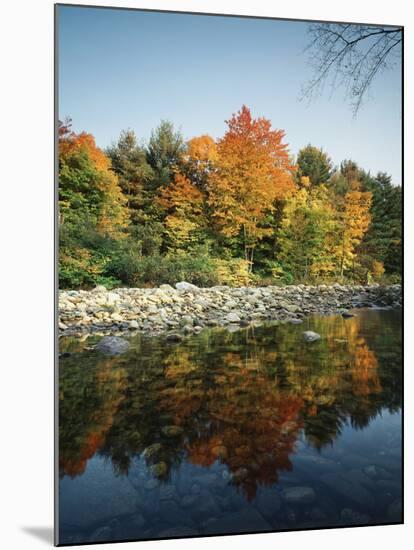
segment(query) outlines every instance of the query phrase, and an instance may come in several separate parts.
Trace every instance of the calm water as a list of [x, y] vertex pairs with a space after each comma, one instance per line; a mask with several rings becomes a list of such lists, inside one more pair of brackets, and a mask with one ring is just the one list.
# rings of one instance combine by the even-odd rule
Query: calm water
[[[237, 330], [211, 329], [177, 344], [166, 343], [162, 338], [134, 336], [128, 354], [109, 359], [90, 349], [95, 340], [61, 339], [61, 350], [73, 353], [60, 361], [60, 544], [108, 540], [139, 539], [333, 526], [401, 522], [401, 312], [396, 310], [360, 310], [357, 317], [345, 320], [340, 316], [307, 318], [302, 325], [282, 324]], [[322, 334], [320, 342], [304, 343], [301, 332], [310, 329]]]

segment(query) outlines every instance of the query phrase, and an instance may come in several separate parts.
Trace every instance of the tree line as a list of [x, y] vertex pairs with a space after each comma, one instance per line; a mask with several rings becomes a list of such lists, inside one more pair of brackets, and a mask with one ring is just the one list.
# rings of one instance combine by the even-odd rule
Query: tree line
[[401, 187], [392, 184], [391, 177], [383, 172], [373, 176], [351, 160], [345, 160], [336, 168], [326, 152], [310, 144], [300, 150], [296, 159], [290, 154], [283, 130], [275, 130], [267, 118], [253, 118], [249, 109], [245, 105], [226, 122], [228, 128], [219, 140], [204, 134], [186, 141], [170, 122], [164, 121], [153, 131], [147, 145], [140, 145], [134, 132], [128, 129], [121, 132], [118, 141], [105, 150], [98, 148], [92, 134], [72, 132], [70, 119], [59, 122], [59, 280], [61, 288], [87, 288], [100, 284], [107, 286], [151, 286], [185, 280], [201, 286], [263, 284], [398, 281], [401, 276], [402, 204]]

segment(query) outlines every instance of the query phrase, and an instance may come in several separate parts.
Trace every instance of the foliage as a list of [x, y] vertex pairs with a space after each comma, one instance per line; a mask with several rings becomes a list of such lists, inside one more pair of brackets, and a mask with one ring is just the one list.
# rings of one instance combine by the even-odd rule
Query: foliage
[[126, 199], [126, 204], [130, 212], [131, 219], [136, 223], [140, 221], [140, 209], [145, 199], [146, 184], [150, 181], [153, 174], [152, 170], [146, 159], [146, 153], [144, 149], [138, 146], [135, 133], [131, 130], [124, 130], [121, 133], [117, 143], [107, 149], [106, 153], [111, 160], [113, 171], [118, 175], [119, 184]]
[[381, 173], [374, 177], [363, 170], [352, 160], [345, 160], [334, 171], [328, 154], [310, 144], [299, 151], [296, 167], [291, 159], [283, 130], [275, 130], [265, 117], [253, 118], [249, 109], [244, 106], [227, 121], [227, 129], [223, 137], [217, 140], [206, 134], [194, 137], [186, 142], [170, 122], [164, 121], [153, 131], [147, 145], [139, 145], [133, 130], [122, 131], [117, 142], [104, 151], [98, 148], [92, 135], [84, 132], [77, 134], [71, 130], [71, 120], [67, 119], [59, 125], [59, 279], [61, 288], [89, 288], [99, 284], [107, 286], [151, 286], [183, 280], [202, 286], [221, 284], [236, 286], [259, 284], [282, 284], [300, 282], [345, 281], [363, 283], [374, 281], [397, 281], [401, 278], [402, 260], [402, 188], [393, 185], [389, 176]]
[[242, 234], [245, 258], [252, 268], [254, 250], [257, 244], [270, 231], [262, 225], [267, 212], [272, 211], [276, 199], [283, 199], [294, 190], [293, 176], [294, 169], [289, 158], [287, 146], [283, 141], [284, 130], [272, 130], [270, 121], [264, 118], [253, 119], [248, 108], [245, 106], [227, 122], [228, 129], [224, 136], [218, 143], [218, 168], [211, 176], [209, 184], [209, 205], [212, 210], [214, 222], [219, 232], [228, 238]]
[[331, 176], [332, 166], [331, 160], [325, 152], [320, 149], [309, 144], [299, 151], [297, 159], [297, 178], [299, 183], [303, 182], [302, 178], [307, 177], [312, 185], [326, 184]]
[[279, 250], [277, 257], [280, 266], [283, 266], [280, 275], [285, 282], [315, 280], [329, 276], [335, 271], [335, 262], [332, 252], [332, 245], [336, 229], [335, 212], [327, 199], [327, 192], [325, 188], [310, 191], [303, 187], [286, 204], [278, 239], [278, 246]]
[[152, 133], [147, 148], [147, 160], [149, 164], [154, 172], [154, 177], [152, 180], [152, 187], [156, 189], [161, 185], [168, 184], [172, 177], [174, 170], [179, 163], [185, 148], [184, 140], [180, 132], [175, 131], [172, 123], [164, 120], [160, 124]]

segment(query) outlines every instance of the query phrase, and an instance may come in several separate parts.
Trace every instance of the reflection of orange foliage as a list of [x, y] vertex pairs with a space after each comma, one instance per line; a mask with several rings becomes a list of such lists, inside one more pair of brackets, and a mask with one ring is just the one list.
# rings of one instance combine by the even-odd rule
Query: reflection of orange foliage
[[87, 461], [95, 455], [96, 451], [104, 444], [104, 435], [101, 433], [92, 433], [87, 434], [85, 443], [80, 450], [79, 455], [74, 458], [69, 457], [67, 460], [61, 457], [60, 465], [66, 475], [68, 475], [73, 478], [81, 474], [85, 471]]
[[[160, 404], [162, 410], [170, 415], [174, 422], [183, 426], [194, 421], [194, 413], [202, 406], [200, 427], [196, 437], [190, 440], [187, 446], [187, 458], [191, 463], [206, 467], [211, 466], [217, 459], [227, 465], [233, 476], [233, 483], [241, 489], [249, 500], [255, 496], [258, 485], [271, 485], [277, 481], [278, 471], [282, 469], [288, 470], [292, 467], [288, 456], [293, 450], [301, 424], [299, 414], [304, 401], [296, 395], [282, 393], [276, 383], [260, 372], [264, 363], [263, 352], [253, 353], [247, 358], [235, 353], [228, 353], [223, 356], [223, 368], [212, 374], [212, 381], [203, 390], [192, 375], [197, 366], [186, 351], [181, 350], [179, 363], [177, 356], [179, 349], [168, 359], [167, 376], [177, 382], [173, 388], [166, 388], [162, 391]], [[204, 415], [211, 421], [203, 422]], [[188, 377], [183, 376], [186, 372]]]
[[[66, 454], [61, 450], [59, 457], [59, 463], [61, 472], [72, 477], [82, 474], [85, 470], [87, 462], [105, 444], [105, 435], [112, 426], [116, 412], [123, 398], [123, 392], [126, 382], [126, 371], [123, 369], [112, 369], [113, 361], [108, 359], [101, 362], [98, 366], [95, 376], [96, 387], [94, 389], [97, 395], [101, 397], [101, 405], [99, 409], [91, 412], [85, 432], [79, 436], [82, 442], [76, 454], [73, 452], [77, 449], [72, 449]], [[81, 430], [84, 426], [77, 427]]]
[[364, 339], [362, 338], [358, 338], [356, 343], [355, 354], [354, 353], [355, 360], [354, 367], [352, 370], [352, 378], [355, 383], [354, 388], [355, 395], [368, 395], [372, 393], [380, 393], [382, 389], [378, 375], [378, 362], [373, 352], [368, 347]]
[[[169, 349], [161, 356], [154, 354], [152, 371], [128, 370], [128, 391], [124, 392], [127, 382], [127, 371], [116, 364], [118, 360], [101, 361], [79, 386], [69, 376], [61, 388], [61, 403], [70, 403], [73, 398], [77, 408], [68, 406], [65, 414], [67, 445], [61, 444], [61, 472], [73, 476], [82, 474], [89, 458], [100, 449], [110, 457], [120, 472], [127, 472], [130, 459], [152, 445], [160, 445], [156, 459], [166, 464], [168, 472], [182, 460], [184, 453], [188, 462], [207, 468], [217, 461], [225, 465], [232, 476], [232, 483], [249, 499], [254, 498], [258, 487], [277, 483], [279, 472], [293, 468], [290, 459], [301, 431], [309, 443], [319, 448], [331, 443], [341, 432], [344, 417], [349, 417], [354, 424], [363, 428], [378, 410], [377, 395], [382, 393], [378, 360], [368, 346], [358, 317], [347, 320], [335, 316], [312, 327], [324, 335], [319, 347], [315, 346], [310, 357], [308, 346], [305, 353], [292, 353], [292, 339], [269, 332], [269, 337], [255, 338], [254, 331], [241, 332], [235, 336], [221, 331], [213, 332], [200, 339], [197, 347], [184, 343]], [[164, 426], [175, 426], [179, 428], [175, 435], [166, 433]], [[217, 349], [232, 349], [226, 353], [208, 355]]]

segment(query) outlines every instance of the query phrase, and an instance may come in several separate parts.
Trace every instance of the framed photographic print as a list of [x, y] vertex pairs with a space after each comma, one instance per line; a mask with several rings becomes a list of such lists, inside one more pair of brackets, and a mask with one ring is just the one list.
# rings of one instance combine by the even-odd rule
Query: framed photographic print
[[402, 83], [403, 27], [385, 24], [293, 20], [259, 17], [58, 4], [55, 8], [56, 219], [57, 311], [56, 346], [56, 471], [55, 543], [60, 546], [99, 543], [395, 524], [403, 523], [402, 411], [403, 407], [402, 326]]

